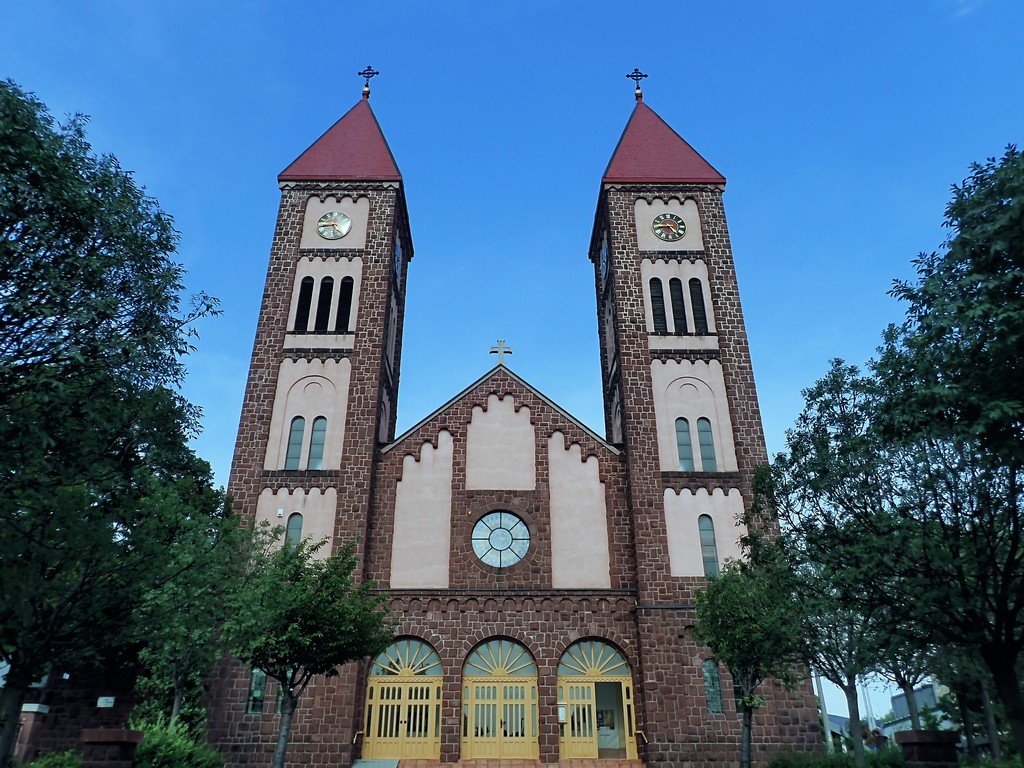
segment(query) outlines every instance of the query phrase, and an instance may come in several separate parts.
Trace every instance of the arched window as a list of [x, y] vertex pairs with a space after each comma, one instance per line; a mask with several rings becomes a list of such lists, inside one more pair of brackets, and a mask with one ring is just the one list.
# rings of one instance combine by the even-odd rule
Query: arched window
[[332, 277], [327, 276], [322, 279], [319, 292], [315, 323], [315, 332], [326, 332], [328, 329], [333, 291], [334, 281]]
[[713, 472], [717, 471], [717, 464], [715, 456], [714, 439], [710, 420], [706, 418], [701, 418], [697, 420], [698, 443], [702, 466], [702, 471], [709, 472]]
[[293, 330], [297, 332], [303, 332], [308, 331], [309, 317], [314, 286], [314, 279], [311, 277], [304, 277], [301, 282]]
[[702, 662], [702, 673], [705, 690], [706, 701], [708, 712], [714, 714], [719, 714], [723, 713], [723, 706], [720, 675], [718, 665], [715, 660], [709, 659]]
[[673, 317], [674, 332], [677, 334], [686, 334], [687, 328], [682, 283], [679, 278], [672, 278], [669, 283], [670, 291], [670, 295]]
[[657, 278], [652, 278], [649, 284], [652, 310], [654, 322], [655, 333], [663, 334], [667, 332], [667, 324], [663, 291], [661, 280]]
[[690, 296], [694, 321], [694, 331], [698, 334], [705, 334], [709, 333], [707, 315], [705, 306], [703, 290], [701, 282], [698, 278], [691, 278], [689, 284]]
[[303, 518], [302, 514], [298, 513], [293, 513], [288, 518], [285, 535], [285, 546], [291, 548], [296, 546], [300, 543], [302, 534]]
[[339, 300], [335, 328], [335, 333], [346, 333], [350, 332], [351, 313], [354, 285], [353, 277], [347, 276], [341, 279], [339, 290]]
[[257, 668], [253, 668], [251, 674], [247, 710], [248, 714], [257, 714], [262, 713], [265, 699], [265, 693], [267, 678], [266, 672]]
[[525, 647], [513, 640], [499, 638], [490, 640], [477, 647], [467, 656], [463, 672], [464, 676], [493, 676], [500, 677], [523, 676], [537, 676], [537, 666], [531, 654]]
[[307, 465], [307, 469], [314, 470], [319, 470], [323, 469], [323, 460], [327, 426], [327, 419], [323, 416], [315, 418], [312, 424], [309, 457]]
[[295, 470], [299, 469], [299, 465], [304, 434], [305, 421], [303, 417], [297, 416], [292, 420], [290, 428], [284, 469], [289, 470]]
[[675, 423], [679, 464], [679, 471], [691, 472], [695, 470], [692, 443], [690, 431], [690, 426], [688, 420], [684, 418], [677, 418]]
[[375, 658], [370, 671], [370, 676], [389, 676], [406, 677], [422, 675], [427, 676], [440, 676], [443, 672], [440, 657], [435, 650], [425, 642], [416, 638], [404, 638], [394, 642], [383, 652]]
[[606, 643], [596, 640], [587, 640], [577, 642], [566, 650], [559, 662], [556, 673], [561, 676], [585, 676], [592, 677], [615, 676], [629, 676], [630, 672], [625, 657], [617, 650]]
[[699, 535], [705, 576], [710, 579], [718, 578], [719, 568], [717, 548], [712, 518], [707, 515], [700, 515], [698, 519]]

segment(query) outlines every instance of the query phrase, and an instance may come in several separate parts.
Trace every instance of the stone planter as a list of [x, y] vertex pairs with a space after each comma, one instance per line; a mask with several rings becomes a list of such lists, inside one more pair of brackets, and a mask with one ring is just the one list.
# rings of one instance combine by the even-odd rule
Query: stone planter
[[950, 731], [920, 730], [899, 731], [895, 735], [895, 742], [900, 746], [904, 756], [906, 768], [956, 768], [958, 763], [957, 748], [959, 737], [957, 733]]
[[143, 739], [143, 732], [124, 729], [85, 729], [82, 733], [83, 749], [82, 768], [132, 768], [136, 749]]

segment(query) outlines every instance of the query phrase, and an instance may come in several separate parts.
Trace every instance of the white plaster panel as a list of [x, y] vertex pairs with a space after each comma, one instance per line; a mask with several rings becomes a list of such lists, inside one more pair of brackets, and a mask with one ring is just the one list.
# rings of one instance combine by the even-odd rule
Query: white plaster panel
[[302, 539], [316, 542], [326, 538], [328, 542], [313, 555], [319, 560], [328, 557], [332, 551], [337, 502], [337, 493], [335, 488], [328, 488], [323, 492], [318, 488], [307, 490], [297, 489], [290, 493], [286, 488], [275, 490], [267, 488], [262, 491], [257, 502], [256, 523], [268, 522], [272, 527], [286, 527], [289, 516], [297, 512], [303, 515]]
[[719, 564], [721, 568], [728, 559], [740, 559], [743, 554], [738, 541], [747, 531], [741, 521], [744, 509], [742, 497], [738, 489], [732, 488], [726, 493], [718, 487], [710, 494], [703, 487], [692, 493], [685, 489], [677, 493], [670, 488], [664, 491], [664, 505], [670, 564], [671, 576], [704, 576], [703, 562], [699, 535], [698, 516], [706, 514], [712, 517]]
[[[365, 248], [369, 209], [369, 198], [365, 197], [357, 199], [347, 196], [339, 198], [329, 196], [323, 200], [316, 196], [308, 198], [303, 220], [300, 248], [343, 249], [360, 249]], [[319, 219], [324, 213], [339, 211], [349, 216], [352, 221], [352, 226], [348, 234], [338, 240], [328, 240], [319, 235], [316, 228]]]
[[264, 469], [282, 469], [286, 458], [288, 434], [292, 419], [296, 416], [302, 416], [306, 423], [299, 468], [306, 469], [313, 421], [318, 416], [327, 417], [327, 429], [324, 456], [324, 469], [335, 469], [339, 466], [343, 447], [351, 366], [348, 357], [337, 360], [284, 360], [280, 366]]
[[440, 431], [436, 450], [431, 443], [423, 443], [418, 461], [412, 454], [404, 456], [402, 478], [397, 482], [392, 545], [390, 588], [448, 588], [451, 529], [453, 459], [453, 437], [446, 431]]
[[711, 422], [714, 439], [717, 471], [736, 471], [737, 467], [733, 434], [721, 364], [718, 360], [696, 360], [692, 361], [656, 360], [651, 363], [653, 395], [657, 425], [660, 463], [662, 471], [678, 471], [679, 467], [675, 428], [675, 420], [681, 416], [689, 420], [693, 444], [695, 467], [698, 471], [702, 470], [697, 440], [697, 420], [703, 416]]
[[516, 410], [514, 400], [510, 395], [500, 399], [493, 394], [488, 397], [486, 410], [478, 406], [474, 407], [467, 434], [466, 488], [489, 490], [534, 490], [536, 485], [536, 455], [535, 430], [530, 421], [530, 411], [526, 406]]
[[[363, 260], [359, 256], [351, 259], [343, 257], [302, 257], [297, 262], [287, 326], [289, 330], [294, 327], [302, 278], [310, 277], [314, 279], [314, 290], [310, 310], [309, 326], [313, 328], [313, 322], [318, 310], [320, 282], [323, 277], [330, 276], [334, 280], [328, 328], [334, 330], [338, 310], [341, 279], [345, 277], [353, 277], [353, 288], [352, 305], [350, 311], [350, 329], [357, 329]], [[350, 348], [354, 342], [354, 334], [299, 334], [287, 333], [285, 344], [285, 348], [318, 346], [317, 342], [327, 339], [327, 346], [346, 346]]]
[[[681, 280], [688, 333], [693, 335], [695, 326], [691, 299], [689, 289], [689, 280], [696, 277], [701, 282], [709, 333], [716, 333], [715, 319], [711, 300], [707, 267], [703, 260], [690, 261], [660, 260], [654, 261], [646, 259], [641, 262], [641, 276], [645, 299], [645, 313], [650, 348], [718, 348], [717, 337], [697, 336], [652, 336], [655, 332], [653, 312], [650, 295], [650, 280], [656, 277], [661, 279], [664, 297], [667, 325], [670, 330], [674, 328], [674, 311], [672, 306], [669, 282], [673, 277]], [[685, 346], [677, 347], [671, 346], [673, 342]]]
[[555, 431], [548, 440], [552, 568], [552, 588], [611, 588], [609, 543], [605, 488], [599, 477], [599, 460], [593, 455], [582, 461], [580, 445], [574, 443], [566, 448], [563, 434]]
[[[634, 209], [638, 246], [639, 250], [666, 251], [703, 251], [704, 247], [699, 211], [696, 202], [691, 198], [682, 201], [677, 198], [667, 200], [657, 199], [649, 203], [642, 199], [635, 200]], [[686, 231], [682, 239], [672, 242], [663, 241], [654, 234], [651, 227], [653, 219], [663, 213], [670, 213], [679, 216], [686, 226]]]

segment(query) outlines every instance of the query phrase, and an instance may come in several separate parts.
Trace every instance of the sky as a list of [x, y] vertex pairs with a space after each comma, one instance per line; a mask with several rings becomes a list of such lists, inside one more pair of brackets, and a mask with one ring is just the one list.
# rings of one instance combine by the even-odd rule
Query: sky
[[[445, 0], [365, 3], [35, 2], [0, 1], [0, 75], [37, 94], [58, 117], [77, 112], [91, 116], [88, 135], [96, 151], [115, 154], [176, 221], [189, 291], [205, 290], [220, 299], [222, 316], [201, 322], [184, 392], [205, 413], [196, 448], [226, 484], [279, 198], [275, 176], [359, 99], [362, 80], [354, 75], [369, 63], [382, 73], [373, 82], [372, 104], [404, 177], [415, 252], [409, 271], [398, 432], [414, 424], [493, 366], [488, 350], [501, 337], [514, 349], [509, 366], [582, 421], [603, 432], [593, 270], [586, 256], [602, 174], [633, 106], [632, 67], [646, 71], [645, 101], [728, 178], [725, 201], [768, 448], [777, 453], [802, 403], [801, 394], [837, 356], [858, 364], [870, 359], [886, 324], [900, 321], [904, 309], [886, 294], [895, 279], [912, 278], [914, 255], [941, 247], [950, 185], [966, 177], [970, 165], [1024, 140], [1024, 4], [1017, 0], [865, 0], [856, 3], [735, 0], [655, 2], [487, 2]], [[829, 711], [846, 711], [840, 694], [828, 693]], [[876, 715], [889, 710], [885, 695], [874, 695]]]

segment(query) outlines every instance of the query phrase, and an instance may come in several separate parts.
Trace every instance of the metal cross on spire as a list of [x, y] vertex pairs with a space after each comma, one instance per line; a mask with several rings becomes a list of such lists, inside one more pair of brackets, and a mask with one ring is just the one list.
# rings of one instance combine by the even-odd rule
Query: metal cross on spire
[[510, 347], [506, 346], [504, 339], [497, 339], [497, 345], [490, 348], [490, 354], [494, 354], [498, 356], [498, 365], [504, 365], [504, 356], [507, 354], [511, 355], [513, 351]]
[[357, 76], [365, 78], [364, 86], [362, 92], [364, 98], [368, 98], [370, 91], [370, 79], [380, 74], [379, 71], [375, 70], [368, 64], [367, 67], [362, 71], [357, 73]]
[[647, 78], [647, 74], [641, 72], [638, 68], [634, 67], [634, 70], [626, 75], [627, 79], [632, 79], [635, 83], [635, 94], [638, 101], [642, 99], [642, 90], [640, 87], [640, 81]]

